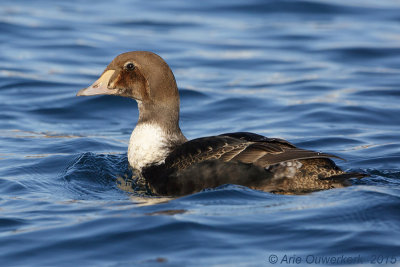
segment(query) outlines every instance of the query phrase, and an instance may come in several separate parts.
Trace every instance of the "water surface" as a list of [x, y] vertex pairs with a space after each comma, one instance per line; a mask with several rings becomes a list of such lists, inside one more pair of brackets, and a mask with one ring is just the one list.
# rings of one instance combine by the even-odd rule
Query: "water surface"
[[[400, 264], [400, 90], [400, 4], [396, 1], [338, 1], [334, 0], [286, 1], [237, 0], [231, 1], [77, 1], [4, 1], [0, 3], [0, 262], [2, 266], [67, 266], [76, 265], [101, 266], [187, 266], [270, 266], [271, 255], [277, 255], [277, 266], [291, 265], [282, 261], [285, 255], [300, 257], [304, 266], [307, 255], [315, 257], [360, 257], [363, 265], [371, 263], [377, 255], [387, 260], [373, 264], [394, 266]], [[301, 147], [335, 154], [348, 160], [336, 162], [345, 170], [367, 172], [370, 177], [354, 182], [354, 186], [299, 196], [284, 196], [251, 190], [240, 186], [228, 185], [176, 199], [141, 198], [138, 194], [131, 193], [121, 179], [130, 175], [126, 155], [127, 143], [138, 116], [136, 103], [128, 99], [107, 96], [76, 98], [76, 92], [96, 80], [106, 66], [117, 54], [132, 50], [149, 50], [162, 55], [174, 71], [181, 94], [181, 127], [188, 138], [238, 131], [251, 131], [271, 137], [284, 138]]]

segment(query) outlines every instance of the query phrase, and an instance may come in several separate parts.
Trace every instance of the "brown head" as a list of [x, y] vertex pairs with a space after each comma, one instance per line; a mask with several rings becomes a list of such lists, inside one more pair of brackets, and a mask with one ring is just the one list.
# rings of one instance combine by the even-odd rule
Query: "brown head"
[[[155, 120], [161, 123], [177, 124], [179, 119], [179, 95], [175, 79], [171, 70], [165, 61], [159, 56], [152, 52], [140, 51], [134, 51], [118, 55], [107, 67], [102, 74], [100, 78], [87, 88], [80, 90], [76, 96], [107, 95], [115, 95], [132, 98], [137, 100], [140, 113], [139, 122], [145, 122]], [[173, 127], [173, 125], [165, 125], [169, 127]]]

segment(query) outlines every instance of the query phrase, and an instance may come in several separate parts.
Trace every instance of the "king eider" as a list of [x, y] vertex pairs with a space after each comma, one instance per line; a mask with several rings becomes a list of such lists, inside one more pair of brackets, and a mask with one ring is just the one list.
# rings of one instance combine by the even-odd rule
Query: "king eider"
[[339, 158], [333, 155], [298, 148], [289, 142], [282, 139], [265, 137], [257, 134], [245, 132], [228, 133], [188, 140], [184, 136], [179, 126], [180, 99], [175, 78], [169, 66], [161, 57], [151, 52], [135, 51], [118, 55], [107, 67], [98, 80], [88, 87], [79, 91], [76, 96], [109, 95], [116, 95], [134, 99], [138, 102], [139, 118], [130, 138], [128, 150], [128, 160], [130, 165], [145, 182], [154, 194], [173, 196], [185, 195], [226, 184], [235, 184], [269, 192], [288, 194], [301, 194], [314, 191], [347, 186], [349, 178], [360, 178], [365, 175], [358, 173], [345, 173], [329, 158]]

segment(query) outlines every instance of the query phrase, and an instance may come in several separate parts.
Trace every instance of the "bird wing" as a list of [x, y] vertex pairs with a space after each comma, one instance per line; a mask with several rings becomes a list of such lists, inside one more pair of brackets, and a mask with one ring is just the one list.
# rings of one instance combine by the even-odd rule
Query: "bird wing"
[[165, 161], [166, 166], [171, 168], [184, 169], [193, 164], [209, 160], [214, 160], [218, 159], [227, 162], [240, 162], [248, 164], [253, 164], [264, 168], [281, 162], [313, 158], [340, 158], [330, 154], [323, 153], [297, 148], [292, 144], [282, 139], [272, 138], [268, 138], [257, 134], [242, 132], [238, 133], [228, 133], [217, 136], [205, 137], [191, 140], [179, 146], [172, 151]]

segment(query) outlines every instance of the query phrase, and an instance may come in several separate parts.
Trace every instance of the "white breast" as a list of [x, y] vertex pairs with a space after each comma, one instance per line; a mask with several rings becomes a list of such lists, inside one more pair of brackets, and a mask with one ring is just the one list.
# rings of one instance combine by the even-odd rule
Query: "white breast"
[[135, 169], [140, 170], [147, 165], [159, 164], [163, 163], [165, 159], [169, 152], [168, 145], [168, 141], [167, 137], [165, 133], [160, 126], [152, 124], [141, 123], [136, 126], [131, 135], [128, 150], [128, 160], [130, 165]]

